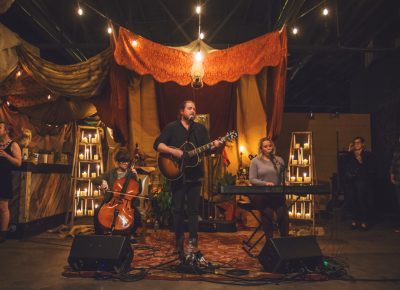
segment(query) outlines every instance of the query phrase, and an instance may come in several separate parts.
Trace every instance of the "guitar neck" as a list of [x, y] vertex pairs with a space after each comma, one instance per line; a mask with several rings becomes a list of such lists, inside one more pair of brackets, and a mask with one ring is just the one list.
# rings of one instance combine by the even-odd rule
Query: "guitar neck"
[[209, 143], [194, 149], [187, 152], [188, 156], [190, 157], [200, 154], [209, 149], [212, 147], [212, 142]]

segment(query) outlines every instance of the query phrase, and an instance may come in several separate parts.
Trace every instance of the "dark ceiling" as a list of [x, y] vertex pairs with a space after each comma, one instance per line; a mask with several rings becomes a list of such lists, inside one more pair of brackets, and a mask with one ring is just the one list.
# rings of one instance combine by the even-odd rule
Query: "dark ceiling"
[[[289, 28], [288, 41], [289, 52], [285, 111], [300, 112], [350, 112], [350, 88], [352, 80], [373, 62], [399, 53], [399, 49], [395, 49], [396, 40], [399, 47], [400, 27], [400, 1], [395, 0], [246, 0], [208, 0], [203, 2], [202, 29], [206, 34], [205, 42], [216, 48], [225, 48], [280, 28], [285, 22]], [[198, 18], [194, 11], [198, 1], [172, 0], [101, 0], [79, 1], [85, 15], [77, 16], [77, 0], [16, 0], [10, 9], [0, 17], [0, 21], [24, 39], [40, 48], [42, 57], [59, 64], [69, 64], [84, 60], [96, 54], [107, 47], [109, 43], [109, 36], [106, 31], [107, 18], [153, 41], [168, 45], [180, 45], [185, 44], [197, 38]], [[291, 33], [292, 26], [297, 26], [300, 30], [296, 36]], [[321, 12], [324, 7], [329, 7], [330, 13], [324, 17]]]

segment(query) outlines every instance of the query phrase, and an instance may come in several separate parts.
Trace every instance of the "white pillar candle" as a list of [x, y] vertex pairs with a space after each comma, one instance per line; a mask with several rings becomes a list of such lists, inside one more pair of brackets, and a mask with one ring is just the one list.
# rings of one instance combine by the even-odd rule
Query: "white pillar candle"
[[100, 174], [100, 165], [97, 165], [97, 176], [101, 175]]
[[91, 134], [89, 134], [88, 137], [88, 142], [91, 143]]
[[87, 178], [87, 172], [86, 171], [82, 172], [81, 178], [82, 177], [83, 178]]
[[89, 145], [90, 151], [90, 155], [89, 159], [92, 160], [92, 145]]
[[83, 142], [84, 134], [84, 130], [82, 130], [81, 142]]

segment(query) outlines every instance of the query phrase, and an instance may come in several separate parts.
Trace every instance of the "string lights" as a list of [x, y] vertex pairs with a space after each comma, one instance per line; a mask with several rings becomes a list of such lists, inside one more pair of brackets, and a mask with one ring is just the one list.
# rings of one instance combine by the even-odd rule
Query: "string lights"
[[201, 50], [201, 41], [205, 36], [203, 32], [201, 32], [201, 17], [202, 7], [200, 1], [196, 7], [195, 10], [198, 15], [198, 31], [197, 50], [194, 54], [194, 59], [193, 64], [191, 70], [191, 77], [192, 79], [191, 86], [196, 89], [203, 87], [204, 68], [203, 65], [204, 56], [202, 51]]

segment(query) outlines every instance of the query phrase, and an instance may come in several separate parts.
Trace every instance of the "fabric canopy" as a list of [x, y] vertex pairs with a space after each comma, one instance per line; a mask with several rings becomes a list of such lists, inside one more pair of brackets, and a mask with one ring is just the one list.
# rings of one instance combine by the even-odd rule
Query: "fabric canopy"
[[[161, 45], [133, 33], [121, 27], [119, 31], [119, 35], [114, 55], [116, 62], [130, 70], [134, 71], [141, 75], [151, 74], [157, 82], [165, 82], [172, 81], [184, 86], [191, 83], [190, 73], [193, 62], [193, 54], [177, 49]], [[266, 34], [246, 42], [227, 49], [212, 51], [204, 56], [203, 66], [205, 73], [203, 82], [208, 85], [213, 85], [221, 81], [235, 82], [243, 75], [249, 74], [251, 75], [256, 74], [261, 71], [264, 67], [271, 66], [275, 67], [280, 65], [282, 59], [282, 55], [287, 50], [282, 47], [281, 34], [279, 31]], [[136, 41], [134, 46], [133, 40]]]
[[49, 62], [30, 52], [31, 51], [21, 46], [17, 48], [20, 63], [26, 72], [42, 86], [57, 94], [64, 95], [72, 97], [89, 98], [97, 94], [108, 74], [111, 60], [112, 60], [112, 53], [111, 49], [107, 49], [86, 61], [77, 64], [69, 65], [60, 65]]

